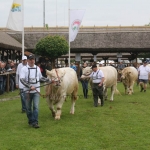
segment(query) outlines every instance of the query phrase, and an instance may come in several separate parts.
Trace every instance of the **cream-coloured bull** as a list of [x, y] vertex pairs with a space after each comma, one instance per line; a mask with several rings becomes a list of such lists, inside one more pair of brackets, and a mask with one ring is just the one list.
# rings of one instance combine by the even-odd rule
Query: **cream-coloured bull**
[[138, 72], [136, 68], [134, 67], [128, 67], [124, 68], [121, 72], [121, 76], [122, 82], [125, 88], [125, 94], [129, 94], [130, 95], [134, 92], [133, 89], [134, 83], [137, 81], [138, 77]]
[[[55, 117], [56, 120], [58, 120], [60, 119], [62, 106], [66, 98], [66, 97], [71, 95], [71, 99], [72, 103], [70, 113], [73, 114], [74, 114], [75, 109], [74, 108], [76, 99], [77, 101], [78, 85], [78, 81], [76, 73], [72, 68], [67, 67], [65, 68], [53, 69], [50, 71], [47, 70], [46, 73], [48, 77], [52, 82], [53, 83], [47, 86], [46, 87], [46, 95], [48, 95], [47, 98], [47, 102], [52, 113], [53, 117]], [[57, 110], [55, 112], [54, 106], [56, 103], [56, 108]]]
[[[119, 91], [117, 89], [117, 72], [115, 68], [111, 66], [107, 66], [103, 67], [97, 67], [103, 71], [105, 80], [104, 80], [103, 84], [104, 90], [104, 98], [106, 101], [107, 97], [107, 88], [111, 88], [111, 92], [110, 101], [113, 101], [114, 94], [115, 92], [119, 93]], [[88, 77], [92, 72], [92, 71], [91, 67], [85, 67], [87, 68], [83, 69], [83, 73], [81, 77], [82, 79], [83, 77], [83, 79]], [[92, 87], [92, 84], [91, 85]]]

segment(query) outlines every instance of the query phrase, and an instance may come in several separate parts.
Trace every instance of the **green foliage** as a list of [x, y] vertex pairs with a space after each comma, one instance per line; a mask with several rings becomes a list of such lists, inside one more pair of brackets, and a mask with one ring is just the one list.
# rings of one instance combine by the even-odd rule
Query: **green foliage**
[[[149, 115], [150, 117], [150, 103], [149, 101], [150, 89], [149, 85], [146, 92], [141, 92], [138, 86], [134, 86], [134, 95], [125, 95], [124, 92], [123, 84], [119, 82], [118, 88], [122, 95], [114, 95], [114, 102], [106, 101], [103, 107], [93, 107], [93, 100], [91, 90], [89, 90], [89, 98], [85, 100], [82, 96], [82, 89], [80, 83], [79, 94], [79, 98], [76, 102], [74, 115], [69, 114], [71, 103], [69, 96], [66, 102], [64, 102], [62, 110], [62, 115], [60, 121], [55, 121], [51, 114], [49, 110], [45, 99], [41, 98], [39, 106], [39, 121], [40, 129], [35, 129], [28, 126], [26, 114], [21, 114], [21, 107], [20, 98], [13, 100], [4, 102], [0, 102], [0, 125], [1, 129], [0, 136], [0, 149], [3, 150], [42, 150], [40, 149], [47, 150], [104, 150], [150, 150], [149, 138], [150, 140], [150, 132], [149, 128], [150, 122]], [[18, 95], [18, 91], [14, 91], [4, 95], [0, 95], [0, 101], [3, 96], [6, 98]], [[110, 98], [110, 88], [108, 91], [108, 98]], [[44, 88], [41, 88], [41, 93], [44, 94]]]
[[64, 37], [60, 36], [48, 36], [44, 38], [39, 41], [36, 45], [35, 53], [39, 55], [44, 56], [55, 59], [56, 58], [60, 57], [59, 56], [67, 54], [69, 50], [68, 43]]

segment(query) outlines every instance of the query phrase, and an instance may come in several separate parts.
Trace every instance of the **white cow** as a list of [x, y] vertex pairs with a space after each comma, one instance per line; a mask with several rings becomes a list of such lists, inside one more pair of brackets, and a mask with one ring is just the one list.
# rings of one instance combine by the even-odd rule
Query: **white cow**
[[[71, 99], [72, 103], [70, 113], [73, 114], [74, 114], [75, 109], [74, 108], [76, 99], [77, 101], [78, 85], [78, 81], [76, 73], [72, 68], [67, 67], [65, 68], [53, 69], [50, 71], [47, 70], [46, 73], [48, 77], [52, 82], [52, 84], [48, 85], [46, 88], [47, 101], [49, 106], [50, 111], [51, 110], [53, 117], [55, 117], [56, 120], [58, 120], [60, 119], [62, 106], [67, 96], [71, 95]], [[55, 112], [54, 105], [55, 103], [56, 105], [57, 110]]]
[[121, 76], [122, 82], [125, 88], [125, 94], [129, 94], [130, 95], [134, 92], [133, 89], [134, 83], [137, 81], [138, 77], [138, 72], [136, 68], [134, 67], [128, 67], [124, 68], [121, 72]]
[[[113, 101], [113, 97], [115, 92], [119, 93], [119, 91], [117, 89], [117, 72], [115, 68], [111, 66], [107, 66], [103, 67], [97, 67], [103, 71], [105, 79], [103, 83], [104, 91], [104, 98], [106, 101], [107, 97], [107, 88], [111, 88], [111, 94], [110, 101]], [[91, 74], [92, 72], [92, 71], [91, 67], [85, 67], [87, 68], [83, 69], [83, 73], [81, 77], [82, 78], [84, 79], [85, 78]]]

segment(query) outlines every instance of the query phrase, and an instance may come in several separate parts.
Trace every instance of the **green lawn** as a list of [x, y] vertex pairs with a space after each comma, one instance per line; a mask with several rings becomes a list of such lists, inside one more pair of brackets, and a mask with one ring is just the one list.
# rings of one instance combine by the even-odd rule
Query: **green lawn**
[[[21, 107], [20, 98], [16, 98], [15, 100], [6, 101], [2, 101], [3, 98], [12, 97], [18, 96], [19, 91], [11, 92], [4, 95], [0, 95], [0, 150], [149, 150], [150, 148], [150, 104], [150, 86], [145, 93], [139, 91], [139, 87], [135, 85], [134, 89], [135, 93], [131, 96], [132, 95], [125, 95], [122, 83], [118, 83], [118, 88], [122, 95], [114, 95], [114, 102], [106, 101], [103, 107], [93, 107], [93, 100], [91, 96], [90, 97], [89, 99], [85, 99], [81, 98], [77, 100], [75, 108], [75, 114], [73, 115], [69, 114], [70, 110], [71, 104], [69, 99], [64, 103], [62, 113], [61, 120], [55, 121], [50, 112], [45, 99], [41, 98], [39, 108], [40, 108], [39, 117], [39, 123], [40, 127], [39, 129], [35, 129], [28, 126], [26, 114], [21, 114]], [[79, 95], [83, 94], [82, 93], [81, 84], [80, 86]], [[91, 94], [91, 90], [88, 92]], [[110, 92], [108, 97], [110, 98]]]

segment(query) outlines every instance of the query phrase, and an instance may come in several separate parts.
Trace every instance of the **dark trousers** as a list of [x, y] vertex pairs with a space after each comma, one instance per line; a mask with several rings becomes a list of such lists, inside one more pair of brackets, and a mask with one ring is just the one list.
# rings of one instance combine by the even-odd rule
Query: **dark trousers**
[[88, 80], [82, 80], [81, 82], [84, 96], [84, 98], [87, 98], [88, 92]]
[[100, 84], [98, 83], [93, 83], [92, 87], [94, 102], [94, 106], [97, 107], [98, 105], [98, 96], [101, 100], [101, 106], [105, 105], [104, 104], [103, 97], [103, 85], [101, 86], [97, 86]]

